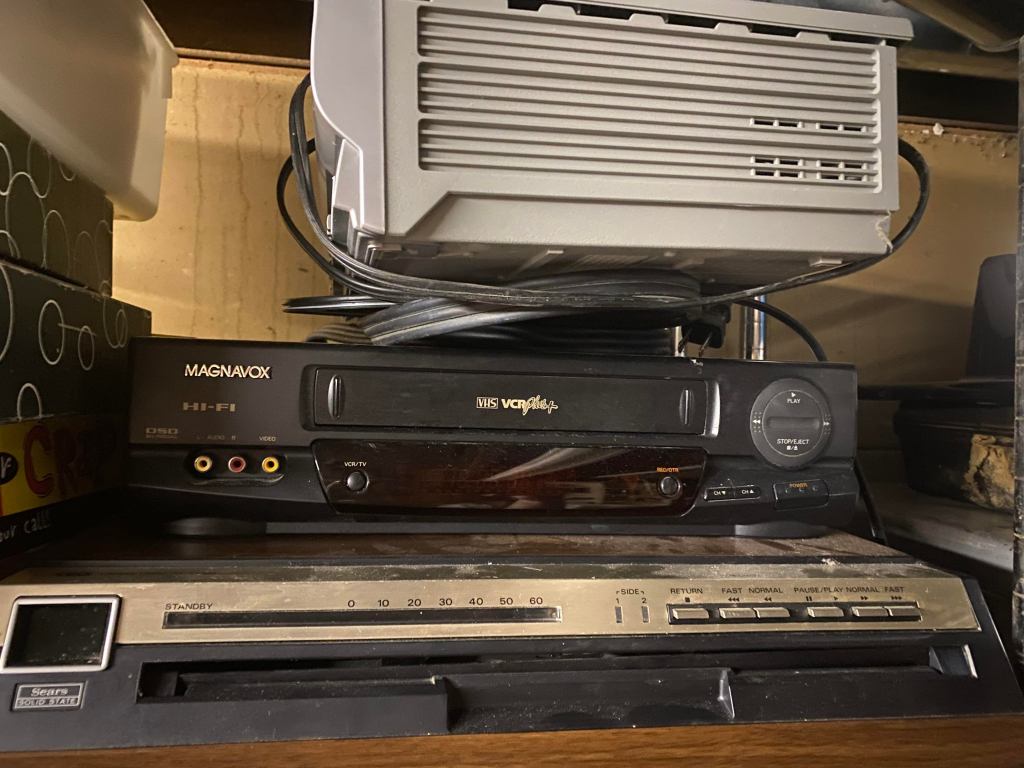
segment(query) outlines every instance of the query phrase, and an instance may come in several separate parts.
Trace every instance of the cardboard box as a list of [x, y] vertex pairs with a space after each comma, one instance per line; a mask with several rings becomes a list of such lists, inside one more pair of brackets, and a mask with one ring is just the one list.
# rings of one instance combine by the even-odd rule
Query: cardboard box
[[130, 377], [128, 343], [132, 337], [150, 334], [151, 320], [149, 312], [33, 271], [0, 260], [0, 421], [32, 419], [44, 416], [73, 413], [121, 413], [127, 410]]
[[0, 558], [17, 553], [92, 521], [97, 515], [96, 505], [124, 484], [125, 416], [116, 415], [74, 415], [0, 424]]
[[111, 294], [113, 208], [101, 189], [62, 164], [41, 145], [0, 112], [0, 258], [60, 277], [106, 295]]

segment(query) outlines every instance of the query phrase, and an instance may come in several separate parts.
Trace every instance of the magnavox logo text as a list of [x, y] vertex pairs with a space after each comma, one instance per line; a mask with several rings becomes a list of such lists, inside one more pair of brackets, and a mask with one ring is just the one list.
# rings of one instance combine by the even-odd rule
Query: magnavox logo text
[[260, 379], [271, 379], [272, 366], [248, 365], [197, 364], [185, 364], [184, 377], [227, 378]]

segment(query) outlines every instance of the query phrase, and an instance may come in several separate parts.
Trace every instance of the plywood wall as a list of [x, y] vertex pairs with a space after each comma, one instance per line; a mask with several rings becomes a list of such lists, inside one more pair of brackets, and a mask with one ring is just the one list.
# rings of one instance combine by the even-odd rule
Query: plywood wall
[[[955, 378], [963, 374], [978, 267], [985, 257], [1015, 251], [1017, 220], [1017, 152], [1015, 135], [943, 128], [939, 126], [903, 125], [900, 134], [921, 150], [932, 169], [933, 190], [930, 205], [920, 228], [906, 246], [884, 263], [848, 278], [778, 295], [773, 301], [812, 327], [834, 359], [858, 363], [862, 380], [870, 383], [919, 381], [938, 378]], [[785, 330], [773, 327], [772, 352], [785, 359], [808, 358], [800, 342]], [[915, 205], [916, 181], [911, 170], [902, 163], [901, 186], [901, 212], [896, 215], [895, 232]]]
[[300, 340], [319, 323], [315, 318], [288, 316], [279, 309], [282, 301], [290, 297], [323, 294], [329, 290], [328, 280], [304, 256], [281, 225], [275, 201], [275, 180], [287, 150], [287, 107], [292, 92], [304, 73], [299, 70], [184, 60], [175, 69], [168, 119], [164, 169], [159, 210], [152, 220], [140, 223], [121, 221], [115, 223], [114, 291], [120, 298], [152, 309], [155, 333], [218, 338]]
[[[286, 106], [301, 70], [183, 60], [175, 72], [160, 210], [153, 221], [115, 224], [115, 292], [119, 297], [153, 309], [156, 332], [209, 337], [300, 340], [318, 321], [284, 315], [278, 306], [287, 297], [324, 293], [329, 285], [291, 241], [280, 224], [274, 200], [274, 181], [287, 149]], [[1015, 244], [1017, 153], [1014, 135], [904, 124], [900, 133], [921, 149], [932, 167], [934, 193], [924, 224], [907, 247], [882, 265], [845, 280], [779, 295], [774, 301], [806, 322], [822, 340], [833, 359], [858, 363], [864, 383], [899, 382], [954, 378], [962, 374], [977, 270], [984, 257], [1013, 250]], [[771, 355], [780, 359], [808, 359], [804, 347], [788, 331], [771, 326]], [[916, 192], [911, 171], [902, 169], [903, 211], [912, 209]], [[865, 441], [889, 441], [883, 418], [866, 428]]]

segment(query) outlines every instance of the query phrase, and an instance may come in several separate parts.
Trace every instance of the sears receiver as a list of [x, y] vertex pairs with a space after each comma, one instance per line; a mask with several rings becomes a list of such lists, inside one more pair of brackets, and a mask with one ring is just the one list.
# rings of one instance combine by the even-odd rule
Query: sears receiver
[[129, 537], [109, 528], [67, 543], [61, 556], [39, 553], [26, 569], [0, 583], [0, 751], [508, 732], [905, 717], [963, 717], [1021, 712], [1024, 702], [977, 585], [845, 533], [804, 540], [625, 536], [305, 536], [185, 540], [175, 537]]
[[768, 532], [778, 535], [846, 522], [855, 506], [856, 374], [851, 366], [641, 357], [574, 357], [309, 344], [228, 342], [152, 338], [137, 343], [130, 431], [130, 484], [147, 506], [180, 519], [231, 519], [271, 531], [313, 525], [325, 530], [576, 531], [693, 530], [705, 533]]

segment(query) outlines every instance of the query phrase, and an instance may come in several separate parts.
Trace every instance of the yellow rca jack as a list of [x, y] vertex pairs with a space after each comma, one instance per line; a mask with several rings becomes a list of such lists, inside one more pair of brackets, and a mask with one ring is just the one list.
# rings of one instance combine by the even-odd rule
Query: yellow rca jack
[[196, 472], [200, 474], [205, 474], [211, 471], [213, 467], [213, 459], [207, 455], [198, 455], [193, 462], [193, 467]]
[[246, 469], [247, 463], [244, 457], [235, 455], [228, 460], [228, 468], [230, 472], [237, 474], [241, 473]]
[[277, 457], [269, 456], [263, 459], [261, 463], [261, 468], [264, 473], [269, 474], [274, 474], [278, 472], [281, 466], [280, 461]]

